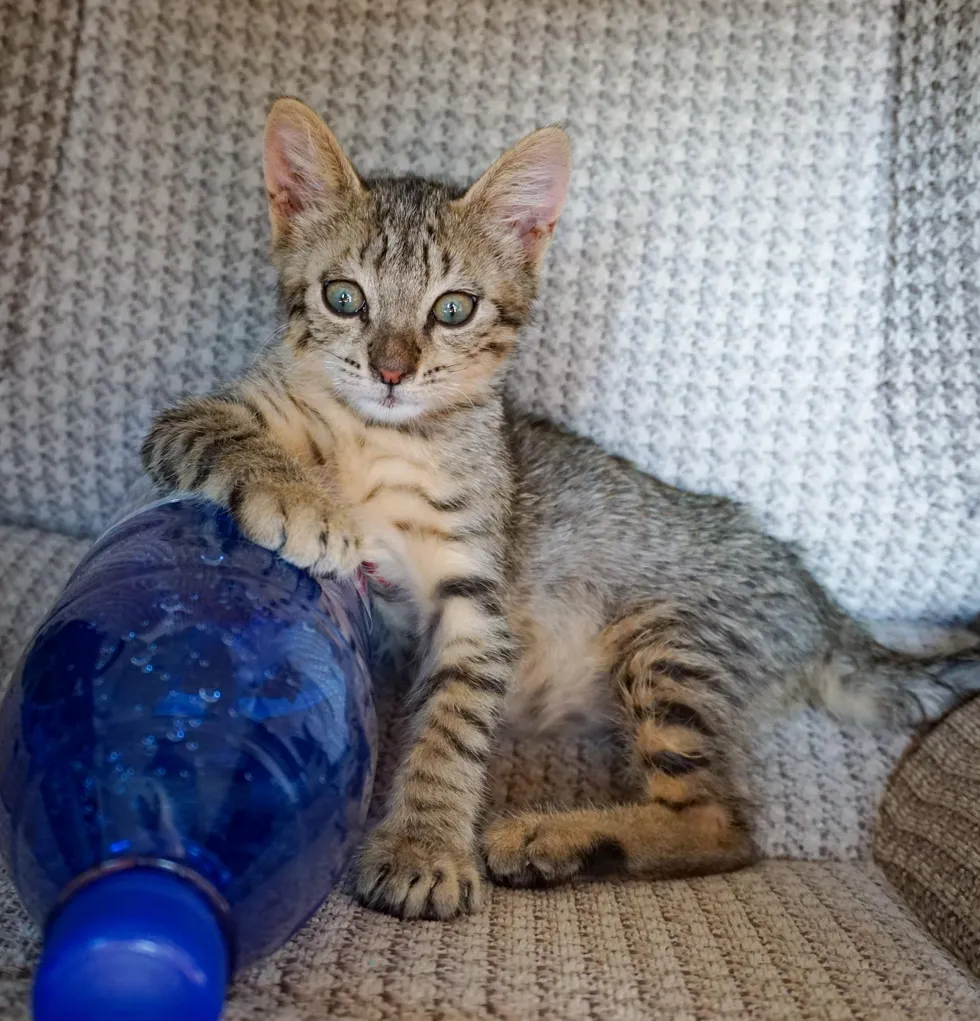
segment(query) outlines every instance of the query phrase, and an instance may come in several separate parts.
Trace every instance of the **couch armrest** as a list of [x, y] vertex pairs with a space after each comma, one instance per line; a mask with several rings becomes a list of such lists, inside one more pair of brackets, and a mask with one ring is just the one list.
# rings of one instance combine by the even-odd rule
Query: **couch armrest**
[[872, 850], [882, 869], [932, 934], [980, 975], [980, 698], [974, 698], [950, 714], [914, 744], [898, 764], [882, 801]]

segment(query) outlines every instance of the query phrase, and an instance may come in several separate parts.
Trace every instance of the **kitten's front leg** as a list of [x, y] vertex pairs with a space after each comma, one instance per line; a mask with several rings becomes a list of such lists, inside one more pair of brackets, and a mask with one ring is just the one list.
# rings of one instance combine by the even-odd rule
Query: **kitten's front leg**
[[[164, 488], [198, 493], [229, 509], [242, 531], [254, 542], [279, 553], [286, 560], [317, 575], [353, 573], [360, 561], [360, 538], [343, 500], [330, 488], [329, 481], [314, 482], [292, 447], [307, 451], [316, 441], [299, 404], [263, 387], [261, 381], [245, 381], [222, 395], [189, 398], [160, 414], [142, 446], [143, 466], [152, 479]], [[320, 465], [326, 464], [329, 450], [316, 449]]]
[[361, 903], [400, 917], [446, 919], [478, 910], [482, 900], [482, 878], [475, 831], [484, 796], [485, 776], [497, 724], [514, 669], [515, 647], [503, 611], [498, 580], [480, 575], [447, 578], [438, 585], [431, 627], [433, 638], [430, 660], [420, 676], [414, 695], [416, 706], [411, 744], [396, 776], [386, 818], [368, 838], [359, 858], [356, 891]]

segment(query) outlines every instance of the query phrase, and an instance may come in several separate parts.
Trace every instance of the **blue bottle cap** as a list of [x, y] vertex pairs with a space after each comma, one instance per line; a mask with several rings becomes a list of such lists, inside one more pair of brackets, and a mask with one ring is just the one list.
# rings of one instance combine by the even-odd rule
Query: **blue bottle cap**
[[218, 1021], [229, 973], [228, 950], [217, 917], [203, 894], [187, 880], [158, 868], [139, 868], [106, 874], [73, 893], [50, 922], [33, 989], [33, 1016], [36, 1021]]

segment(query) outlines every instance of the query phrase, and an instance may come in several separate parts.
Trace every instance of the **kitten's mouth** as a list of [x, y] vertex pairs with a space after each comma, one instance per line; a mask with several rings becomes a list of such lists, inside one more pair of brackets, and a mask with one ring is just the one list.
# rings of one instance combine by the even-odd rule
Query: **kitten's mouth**
[[425, 413], [425, 407], [419, 402], [418, 397], [410, 392], [402, 392], [399, 388], [388, 386], [382, 393], [376, 389], [351, 395], [351, 402], [368, 420], [389, 423], [400, 423], [409, 421]]

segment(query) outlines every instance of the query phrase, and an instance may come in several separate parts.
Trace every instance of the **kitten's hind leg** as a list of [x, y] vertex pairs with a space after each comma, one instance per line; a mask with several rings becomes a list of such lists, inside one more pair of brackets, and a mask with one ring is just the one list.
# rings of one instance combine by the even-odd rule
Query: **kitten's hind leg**
[[485, 839], [485, 854], [490, 877], [506, 885], [541, 885], [569, 879], [575, 875], [630, 874], [660, 877], [728, 871], [747, 865], [758, 857], [743, 817], [747, 808], [734, 789], [732, 769], [739, 752], [732, 725], [740, 710], [734, 688], [704, 654], [686, 645], [676, 628], [646, 615], [608, 629], [616, 651], [613, 674], [624, 710], [623, 724], [639, 795], [636, 803], [570, 811], [530, 812], [500, 819], [491, 825]]

